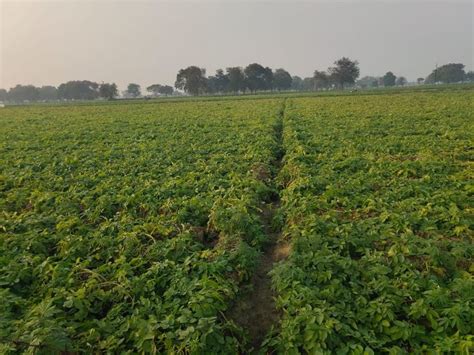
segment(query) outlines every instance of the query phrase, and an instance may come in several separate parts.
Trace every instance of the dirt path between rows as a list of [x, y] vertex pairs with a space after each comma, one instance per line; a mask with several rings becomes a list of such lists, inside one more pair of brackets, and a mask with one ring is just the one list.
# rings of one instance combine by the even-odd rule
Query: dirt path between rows
[[[227, 313], [227, 317], [233, 321], [247, 332], [250, 344], [249, 352], [258, 352], [262, 348], [262, 343], [273, 327], [278, 329], [281, 312], [277, 310], [275, 303], [276, 295], [272, 288], [272, 281], [269, 273], [276, 263], [284, 259], [288, 256], [290, 248], [288, 243], [280, 239], [281, 233], [278, 223], [274, 223], [274, 218], [280, 206], [280, 196], [275, 192], [270, 201], [265, 202], [262, 208], [261, 218], [264, 231], [268, 237], [267, 242], [263, 248], [259, 263], [248, 285], [244, 286], [239, 297], [234, 305]], [[278, 149], [273, 163], [272, 186], [276, 187], [275, 180], [281, 167], [284, 154], [282, 138], [283, 128], [283, 118], [286, 104], [283, 101], [275, 127], [275, 139], [278, 145]]]

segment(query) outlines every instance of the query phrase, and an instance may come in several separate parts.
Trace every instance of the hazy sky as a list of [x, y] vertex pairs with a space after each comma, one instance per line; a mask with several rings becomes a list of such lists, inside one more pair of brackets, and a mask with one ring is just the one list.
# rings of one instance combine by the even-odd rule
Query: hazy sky
[[205, 67], [210, 75], [218, 68], [232, 66], [243, 66], [256, 61], [272, 68], [284, 67], [293, 75], [310, 76], [315, 69], [324, 70], [342, 55], [360, 61], [361, 75], [381, 75], [390, 70], [411, 80], [428, 75], [436, 63], [463, 62], [469, 70], [473, 68], [473, 1], [451, 1], [435, 2], [418, 0], [406, 1], [247, 1], [154, 1], [68, 0], [46, 1], [0, 0], [0, 87], [9, 88], [18, 83], [40, 85], [57, 85], [68, 80], [85, 79], [101, 82], [116, 82], [122, 91], [128, 82], [135, 82], [145, 86], [155, 83], [174, 84], [178, 69], [190, 65]]

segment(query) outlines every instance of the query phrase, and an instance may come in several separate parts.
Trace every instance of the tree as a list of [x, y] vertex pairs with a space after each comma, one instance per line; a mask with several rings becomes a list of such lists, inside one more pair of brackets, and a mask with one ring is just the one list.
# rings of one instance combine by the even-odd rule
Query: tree
[[38, 89], [39, 93], [39, 100], [46, 101], [53, 101], [58, 99], [58, 90], [56, 87], [52, 86], [42, 86], [42, 87]]
[[16, 85], [15, 87], [10, 89], [8, 93], [8, 97], [9, 101], [19, 102], [30, 101], [34, 101], [38, 100], [39, 96], [39, 89], [32, 85]]
[[330, 83], [329, 77], [327, 73], [323, 71], [321, 71], [315, 70], [313, 76], [313, 89], [315, 90], [319, 90], [328, 88]]
[[449, 63], [433, 70], [431, 74], [425, 79], [425, 83], [438, 83], [436, 82], [449, 83], [462, 82], [465, 77], [464, 65], [460, 63]]
[[240, 91], [245, 91], [246, 86], [245, 77], [244, 73], [241, 67], [229, 67], [227, 68], [226, 69], [226, 75], [228, 79], [228, 90], [233, 92], [236, 93]]
[[5, 102], [7, 99], [8, 94], [7, 90], [3, 89], [0, 89], [0, 100], [1, 102]]
[[207, 84], [206, 91], [208, 93], [213, 94], [218, 92], [217, 85], [217, 80], [215, 76], [209, 76], [206, 81], [206, 86]]
[[421, 77], [420, 77], [418, 78], [417, 79], [417, 84], [419, 85], [423, 84], [425, 79]]
[[140, 85], [134, 83], [130, 83], [127, 87], [127, 94], [132, 97], [135, 98], [140, 96], [141, 94], [141, 89]]
[[248, 65], [244, 70], [246, 86], [252, 93], [258, 90], [263, 90], [267, 89], [269, 79], [269, 74], [267, 69], [257, 63], [253, 63]]
[[114, 99], [118, 94], [118, 89], [116, 84], [114, 83], [111, 84], [107, 83], [102, 83], [99, 88], [99, 93], [102, 98], [110, 100]]
[[180, 70], [177, 75], [175, 86], [177, 89], [181, 89], [188, 93], [192, 95], [198, 95], [204, 93], [206, 90], [207, 85], [205, 75], [205, 69], [202, 69], [196, 66], [191, 66]]
[[356, 83], [359, 87], [364, 88], [378, 87], [378, 82], [379, 78], [371, 76], [366, 76], [356, 81]]
[[263, 82], [263, 86], [262, 89], [265, 90], [273, 90], [274, 86], [274, 78], [272, 69], [268, 67], [265, 67], [264, 70]]
[[396, 81], [396, 76], [390, 71], [383, 76], [383, 85], [386, 87], [390, 87], [395, 85]]
[[224, 92], [228, 91], [229, 81], [229, 79], [222, 69], [218, 69], [216, 72], [215, 76], [216, 80], [216, 88], [218, 92]]
[[285, 70], [281, 68], [280, 69], [276, 69], [274, 73], [273, 72], [273, 77], [274, 87], [278, 90], [287, 90], [291, 88], [292, 82], [292, 78], [290, 74]]
[[172, 86], [166, 85], [160, 85], [158, 92], [163, 95], [172, 95], [174, 92], [174, 90]]
[[91, 81], [84, 80], [82, 81], [70, 81], [66, 83], [61, 84], [58, 88], [58, 97], [62, 99], [73, 100], [91, 100], [95, 99], [99, 97], [99, 84]]
[[407, 84], [407, 79], [405, 77], [401, 76], [396, 79], [396, 85], [399, 86], [403, 86]]
[[468, 72], [467, 72], [465, 76], [465, 80], [469, 82], [474, 82], [474, 71], [470, 71]]
[[209, 77], [207, 82], [208, 92], [213, 93], [220, 93], [228, 91], [229, 81], [228, 75], [224, 74], [224, 73], [222, 69], [218, 69], [215, 76], [211, 76]]
[[301, 77], [297, 76], [293, 76], [292, 79], [291, 90], [299, 91], [303, 89], [302, 87], [303, 85], [303, 80]]
[[303, 79], [302, 86], [302, 90], [305, 91], [310, 91], [314, 90], [314, 78], [312, 77], [307, 77]]
[[152, 94], [152, 95], [157, 96], [160, 94], [160, 90], [161, 86], [160, 84], [154, 84], [147, 87], [146, 90]]
[[329, 67], [328, 71], [332, 79], [336, 83], [340, 86], [341, 89], [344, 89], [344, 84], [354, 84], [355, 80], [359, 77], [360, 72], [357, 61], [352, 61], [346, 57], [342, 57], [342, 58], [334, 62], [335, 67]]

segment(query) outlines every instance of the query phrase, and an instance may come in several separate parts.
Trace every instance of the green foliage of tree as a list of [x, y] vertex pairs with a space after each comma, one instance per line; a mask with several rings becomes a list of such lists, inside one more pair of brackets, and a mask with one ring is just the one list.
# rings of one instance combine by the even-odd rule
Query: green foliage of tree
[[91, 100], [95, 99], [99, 97], [99, 83], [93, 82], [86, 80], [81, 81], [71, 81], [61, 84], [58, 88], [58, 94], [59, 98], [69, 100]]
[[5, 89], [0, 89], [0, 101], [5, 102], [7, 100], [8, 94], [7, 90]]
[[465, 76], [465, 80], [469, 82], [474, 82], [474, 71], [470, 71], [468, 72], [467, 72]]
[[302, 90], [305, 91], [313, 91], [315, 86], [314, 83], [314, 77], [306, 77], [303, 79], [302, 86]]
[[140, 85], [134, 83], [130, 83], [127, 87], [127, 94], [134, 98], [139, 97], [141, 94], [141, 89]]
[[246, 88], [245, 75], [241, 67], [230, 67], [226, 68], [226, 74], [228, 78], [228, 91], [236, 93], [245, 91]]
[[292, 82], [292, 78], [288, 71], [285, 70], [281, 68], [280, 69], [276, 69], [274, 73], [273, 74], [273, 78], [274, 88], [278, 90], [287, 90], [291, 88]]
[[195, 96], [202, 94], [206, 91], [207, 85], [205, 74], [206, 73], [205, 69], [200, 68], [196, 66], [191, 66], [180, 70], [177, 75], [175, 86], [178, 89], [184, 90], [185, 92]]
[[148, 92], [155, 96], [157, 96], [160, 92], [161, 85], [159, 84], [155, 84], [148, 86], [146, 89]]
[[313, 89], [316, 90], [327, 89], [330, 85], [330, 78], [326, 72], [322, 71], [315, 70], [313, 76]]
[[229, 89], [229, 79], [222, 69], [218, 69], [216, 72], [215, 76], [210, 76], [207, 81], [208, 92], [211, 93], [223, 93], [228, 91]]
[[396, 76], [390, 71], [383, 76], [383, 85], [386, 87], [390, 87], [395, 85], [396, 81]]
[[396, 85], [399, 86], [405, 86], [407, 83], [407, 79], [405, 77], [401, 76], [397, 77], [396, 81]]
[[252, 63], [247, 66], [244, 70], [246, 86], [251, 92], [255, 92], [258, 90], [265, 90], [267, 87], [269, 76], [267, 69], [261, 65], [257, 63]]
[[464, 64], [458, 63], [449, 63], [434, 69], [430, 75], [425, 79], [425, 83], [429, 83], [428, 84], [441, 82], [442, 83], [453, 83], [460, 82], [464, 81], [465, 77]]
[[378, 87], [379, 85], [379, 80], [380, 78], [372, 76], [366, 76], [362, 78], [358, 80], [357, 79], [356, 85], [362, 88], [369, 88]]
[[174, 92], [174, 90], [172, 86], [168, 85], [160, 85], [158, 92], [163, 95], [167, 95], [168, 96], [173, 94]]
[[34, 101], [38, 100], [39, 96], [39, 89], [32, 85], [16, 85], [16, 86], [10, 89], [8, 93], [8, 98], [10, 101], [17, 102]]
[[53, 101], [58, 99], [58, 90], [56, 87], [52, 86], [42, 86], [42, 87], [38, 89], [39, 95], [39, 100], [46, 101]]
[[343, 90], [345, 84], [354, 84], [356, 79], [359, 77], [360, 71], [357, 61], [353, 61], [346, 57], [342, 57], [341, 59], [335, 61], [334, 64], [335, 66], [328, 69], [330, 76], [335, 83]]
[[101, 97], [108, 100], [111, 100], [118, 96], [118, 89], [116, 84], [114, 83], [111, 84], [107, 83], [102, 83], [99, 88], [99, 92], [100, 96]]
[[292, 77], [291, 90], [297, 91], [301, 91], [302, 90], [303, 80], [301, 77], [298, 76], [294, 76]]

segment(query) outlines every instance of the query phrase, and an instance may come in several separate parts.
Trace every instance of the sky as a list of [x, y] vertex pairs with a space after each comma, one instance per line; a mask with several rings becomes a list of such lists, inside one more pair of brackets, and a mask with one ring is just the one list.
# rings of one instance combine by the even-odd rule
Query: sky
[[283, 67], [293, 75], [311, 76], [314, 70], [326, 70], [338, 58], [346, 56], [359, 62], [362, 76], [369, 75], [379, 76], [390, 70], [411, 80], [428, 75], [435, 66], [453, 62], [463, 62], [468, 70], [473, 69], [474, 46], [473, 1], [380, 0], [326, 1], [218, 1], [201, 0], [173, 1], [53, 0], [0, 0], [0, 88], [10, 88], [17, 84], [56, 85], [69, 80], [90, 80], [98, 82], [116, 82], [122, 91], [130, 81], [145, 86], [157, 83], [173, 85], [179, 69], [193, 64], [207, 69], [207, 74], [212, 75], [217, 69], [257, 62], [275, 69]]

